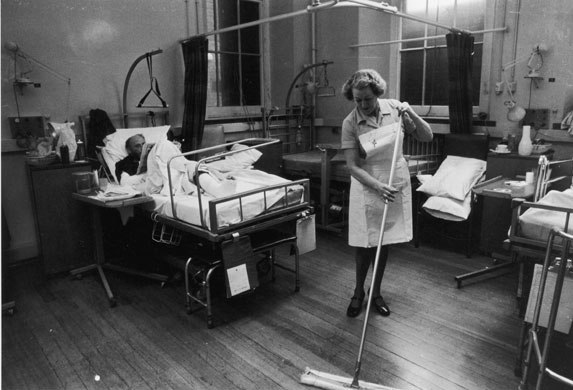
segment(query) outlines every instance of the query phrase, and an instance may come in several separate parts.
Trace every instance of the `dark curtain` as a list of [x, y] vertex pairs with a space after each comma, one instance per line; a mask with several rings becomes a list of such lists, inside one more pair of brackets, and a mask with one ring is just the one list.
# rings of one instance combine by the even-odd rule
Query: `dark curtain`
[[96, 146], [104, 146], [103, 140], [108, 135], [114, 133], [116, 129], [106, 111], [99, 109], [93, 109], [89, 111], [89, 122], [87, 138], [87, 157], [93, 160], [97, 160], [96, 153]]
[[473, 50], [474, 38], [471, 34], [454, 32], [446, 34], [448, 59], [449, 81], [449, 106], [450, 128], [450, 133], [471, 133], [472, 125], [472, 84], [473, 62]]
[[198, 149], [202, 141], [206, 111], [208, 71], [208, 60], [207, 56], [208, 44], [208, 39], [204, 36], [199, 36], [189, 39], [182, 43], [182, 47], [185, 67], [184, 113], [182, 127], [182, 150], [185, 152]]

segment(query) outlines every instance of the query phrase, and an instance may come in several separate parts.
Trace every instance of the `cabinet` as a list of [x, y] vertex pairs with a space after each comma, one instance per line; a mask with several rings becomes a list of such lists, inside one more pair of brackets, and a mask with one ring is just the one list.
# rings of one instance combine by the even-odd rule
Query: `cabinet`
[[[507, 239], [509, 229], [511, 222], [511, 200], [491, 197], [483, 196], [483, 201], [482, 218], [480, 240], [480, 249], [484, 252], [489, 254], [496, 253], [504, 253], [502, 246], [505, 239]], [[521, 156], [516, 153], [500, 154], [492, 152], [488, 154], [487, 163], [486, 180], [499, 176], [515, 179], [518, 175], [524, 177], [526, 172], [533, 170], [537, 167], [538, 163], [539, 155]], [[552, 155], [547, 156], [550, 160]]]
[[72, 173], [81, 172], [89, 172], [91, 168], [90, 164], [86, 162], [81, 163], [59, 164], [40, 166], [28, 165], [28, 175], [33, 203], [37, 237], [42, 264], [45, 275], [50, 275], [86, 265], [91, 263], [93, 258], [93, 241], [91, 233], [92, 217], [87, 205], [72, 199], [72, 194], [75, 190], [75, 184]]

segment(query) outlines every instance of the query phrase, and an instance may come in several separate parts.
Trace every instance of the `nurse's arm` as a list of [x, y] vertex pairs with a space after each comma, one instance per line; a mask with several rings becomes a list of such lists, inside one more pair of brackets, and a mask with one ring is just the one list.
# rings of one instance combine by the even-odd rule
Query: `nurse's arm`
[[394, 194], [398, 192], [397, 189], [385, 183], [381, 182], [372, 176], [360, 166], [359, 161], [360, 161], [358, 149], [356, 148], [349, 149], [345, 149], [345, 155], [347, 167], [351, 175], [362, 184], [369, 187], [378, 192], [383, 199], [389, 201], [394, 201]]

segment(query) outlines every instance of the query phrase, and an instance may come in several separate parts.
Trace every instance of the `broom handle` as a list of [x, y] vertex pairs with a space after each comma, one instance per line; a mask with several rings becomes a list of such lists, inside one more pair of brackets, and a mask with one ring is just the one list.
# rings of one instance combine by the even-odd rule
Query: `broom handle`
[[[367, 307], [364, 320], [362, 333], [355, 369], [353, 380], [350, 388], [359, 388], [359, 384], [358, 379], [361, 367], [361, 362], [368, 322], [373, 294], [373, 287], [376, 273], [377, 273], [379, 265], [379, 260], [384, 233], [385, 224], [387, 218], [388, 204], [387, 201], [384, 207], [380, 230], [372, 277], [371, 286], [369, 290], [369, 295], [367, 303]], [[400, 121], [398, 123], [398, 129], [396, 132], [396, 137], [394, 145], [391, 167], [388, 185], [392, 185], [400, 141], [402, 124], [402, 111], [399, 114]]]

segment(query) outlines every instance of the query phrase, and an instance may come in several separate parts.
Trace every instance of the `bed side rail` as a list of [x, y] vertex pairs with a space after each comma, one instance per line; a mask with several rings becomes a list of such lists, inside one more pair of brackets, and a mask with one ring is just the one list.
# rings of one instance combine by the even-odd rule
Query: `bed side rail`
[[[251, 223], [261, 218], [267, 218], [309, 205], [310, 195], [309, 179], [298, 180], [264, 187], [244, 192], [230, 196], [219, 198], [209, 201], [210, 230], [213, 232], [220, 232], [229, 229], [234, 229], [247, 223]], [[229, 202], [238, 202], [240, 220], [231, 226], [225, 227], [219, 227], [218, 222], [218, 218], [217, 207]], [[256, 218], [245, 219], [243, 208], [243, 199], [256, 194], [263, 194], [263, 209]], [[267, 193], [276, 190], [283, 192], [283, 196], [277, 203], [271, 204], [267, 201]], [[303, 191], [301, 195], [291, 199], [289, 197], [297, 187], [302, 187]]]
[[[178, 219], [174, 201], [173, 188], [173, 183], [171, 173], [171, 164], [174, 159], [198, 155], [205, 153], [228, 148], [236, 144], [259, 142], [259, 143], [248, 147], [244, 149], [224, 152], [211, 156], [200, 159], [195, 168], [194, 177], [198, 177], [199, 169], [202, 164], [222, 159], [230, 155], [245, 151], [262, 147], [280, 142], [278, 139], [256, 138], [249, 138], [245, 139], [200, 149], [179, 154], [174, 156], [168, 160], [167, 165], [168, 183], [169, 187], [170, 201], [173, 217]], [[202, 191], [199, 181], [196, 184], [198, 191], [198, 195], [199, 209], [202, 210]], [[200, 215], [201, 225], [206, 227], [206, 223], [202, 211]]]
[[431, 142], [421, 142], [412, 137], [404, 137], [403, 154], [408, 163], [408, 166], [411, 174], [434, 174], [443, 158], [443, 138], [435, 136]]

